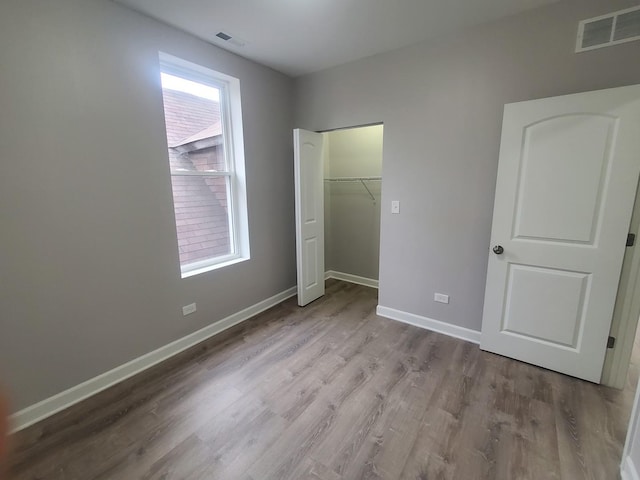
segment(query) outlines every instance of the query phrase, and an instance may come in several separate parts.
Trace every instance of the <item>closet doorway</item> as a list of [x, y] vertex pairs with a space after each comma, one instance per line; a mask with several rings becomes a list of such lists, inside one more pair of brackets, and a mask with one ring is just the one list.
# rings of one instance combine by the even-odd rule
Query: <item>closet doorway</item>
[[319, 134], [298, 129], [294, 131], [295, 165], [297, 266], [298, 274], [298, 302], [302, 307], [324, 294], [324, 279], [335, 278], [374, 287], [378, 286], [379, 264], [383, 139], [383, 124], [377, 124], [327, 131]]
[[382, 167], [383, 135], [383, 125], [371, 126], [338, 130], [324, 133], [324, 154], [325, 268], [328, 276], [354, 282], [377, 287], [379, 275], [379, 267]]

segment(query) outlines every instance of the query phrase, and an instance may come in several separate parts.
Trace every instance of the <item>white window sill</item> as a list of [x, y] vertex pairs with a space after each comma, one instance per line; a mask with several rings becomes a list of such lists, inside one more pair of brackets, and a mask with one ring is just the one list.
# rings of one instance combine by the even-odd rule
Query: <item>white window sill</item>
[[187, 271], [181, 273], [181, 279], [187, 278], [229, 266], [243, 262], [251, 258], [247, 256], [237, 256], [239, 257], [234, 257], [228, 260], [213, 264], [197, 268], [191, 269]]

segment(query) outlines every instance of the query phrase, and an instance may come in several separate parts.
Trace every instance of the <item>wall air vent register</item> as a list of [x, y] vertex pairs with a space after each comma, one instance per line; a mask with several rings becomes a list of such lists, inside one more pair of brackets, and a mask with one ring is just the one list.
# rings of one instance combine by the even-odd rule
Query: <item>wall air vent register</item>
[[576, 52], [580, 52], [626, 43], [631, 41], [640, 40], [640, 5], [635, 7], [619, 11], [593, 18], [581, 21], [579, 24], [577, 41], [576, 46]]

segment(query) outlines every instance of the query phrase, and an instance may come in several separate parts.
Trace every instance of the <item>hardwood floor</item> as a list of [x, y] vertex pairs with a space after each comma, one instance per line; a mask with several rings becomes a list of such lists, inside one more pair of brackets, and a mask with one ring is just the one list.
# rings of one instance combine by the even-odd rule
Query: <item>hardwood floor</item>
[[302, 309], [292, 299], [148, 371], [15, 435], [12, 479], [83, 480], [131, 479], [332, 480], [381, 479], [441, 480], [616, 479], [634, 390], [615, 391], [481, 351], [476, 345], [375, 316], [377, 290], [337, 281], [327, 282], [327, 296]]

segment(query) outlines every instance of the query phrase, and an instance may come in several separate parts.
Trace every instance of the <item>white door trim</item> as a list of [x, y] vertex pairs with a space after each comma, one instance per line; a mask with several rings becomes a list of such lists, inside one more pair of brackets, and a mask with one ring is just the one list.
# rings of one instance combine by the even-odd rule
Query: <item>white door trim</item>
[[640, 314], [640, 250], [638, 246], [640, 231], [640, 187], [636, 194], [636, 199], [629, 233], [636, 233], [636, 244], [632, 247], [627, 247], [625, 254], [616, 301], [610, 334], [616, 339], [614, 348], [608, 349], [605, 358], [601, 382], [604, 385], [620, 389], [625, 387]]

